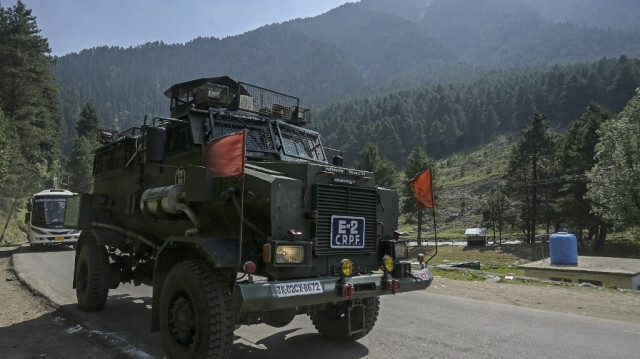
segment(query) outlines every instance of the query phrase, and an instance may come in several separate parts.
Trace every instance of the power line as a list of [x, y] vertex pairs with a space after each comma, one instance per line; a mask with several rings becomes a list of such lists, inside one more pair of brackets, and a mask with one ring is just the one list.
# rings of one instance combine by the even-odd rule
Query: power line
[[566, 175], [561, 177], [549, 178], [542, 178], [534, 180], [517, 182], [506, 185], [509, 187], [531, 186], [544, 185], [558, 183], [566, 183], [570, 182], [583, 181], [588, 179], [588, 176], [585, 174], [579, 174], [575, 175]]

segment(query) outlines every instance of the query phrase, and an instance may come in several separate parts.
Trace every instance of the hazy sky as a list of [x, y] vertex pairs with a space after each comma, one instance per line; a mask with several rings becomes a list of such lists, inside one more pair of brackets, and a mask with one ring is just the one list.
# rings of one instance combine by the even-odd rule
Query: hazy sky
[[[48, 39], [53, 55], [61, 55], [103, 45], [130, 47], [152, 41], [162, 41], [166, 43], [183, 43], [199, 36], [222, 38], [231, 35], [240, 34], [264, 25], [296, 18], [312, 17], [326, 12], [347, 2], [356, 2], [357, 0], [169, 0], [23, 0], [27, 7], [32, 9], [42, 36]], [[0, 0], [2, 7], [12, 7], [17, 0]]]

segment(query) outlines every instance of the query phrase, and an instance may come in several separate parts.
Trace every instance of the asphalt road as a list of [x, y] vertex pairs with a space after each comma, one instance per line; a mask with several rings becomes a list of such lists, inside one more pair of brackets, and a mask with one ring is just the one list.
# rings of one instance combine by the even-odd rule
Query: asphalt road
[[[601, 319], [433, 294], [427, 290], [382, 297], [381, 312], [374, 330], [366, 337], [355, 343], [337, 343], [328, 341], [319, 336], [306, 316], [299, 316], [285, 328], [272, 328], [266, 325], [244, 326], [236, 330], [232, 358], [272, 358], [298, 356], [306, 359], [325, 358], [511, 358], [637, 358], [639, 351], [640, 325]], [[162, 351], [158, 333], [150, 333], [150, 316], [151, 288], [144, 286], [137, 287], [126, 285], [110, 291], [105, 310], [87, 314], [76, 309], [75, 291], [71, 288], [74, 254], [72, 250], [64, 248], [33, 252], [25, 246], [13, 255], [14, 267], [19, 276], [32, 288], [48, 297], [71, 315], [78, 316], [86, 328], [99, 338], [118, 346], [132, 358], [162, 358]]]

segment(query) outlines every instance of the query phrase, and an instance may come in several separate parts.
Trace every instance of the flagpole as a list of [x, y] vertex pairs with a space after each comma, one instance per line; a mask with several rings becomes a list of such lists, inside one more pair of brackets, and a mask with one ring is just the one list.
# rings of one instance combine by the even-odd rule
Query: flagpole
[[435, 250], [434, 254], [424, 263], [426, 264], [437, 255], [438, 247], [437, 232], [436, 223], [435, 204], [434, 202], [434, 205], [432, 209], [433, 219], [434, 234], [435, 246]]
[[[437, 253], [437, 249], [438, 245], [437, 238], [436, 217], [435, 212], [435, 202], [433, 194], [433, 186], [431, 172], [431, 168], [429, 168], [424, 171], [417, 174], [415, 176], [409, 183], [417, 202], [417, 205], [426, 208], [431, 208], [433, 214], [434, 236], [436, 249], [434, 255], [429, 258], [426, 262], [427, 264]], [[420, 236], [421, 230], [421, 209], [418, 213], [418, 219], [419, 223], [418, 232]], [[428, 178], [428, 183], [426, 183], [425, 177]]]
[[246, 147], [246, 139], [247, 131], [245, 128], [243, 135], [243, 147], [242, 160], [243, 158], [242, 164], [243, 168], [241, 182], [241, 194], [240, 217], [239, 242], [239, 251], [238, 264], [239, 264], [238, 268], [241, 269], [242, 267], [242, 252], [243, 234], [244, 212], [244, 203], [245, 181], [245, 169]]
[[245, 176], [243, 173], [241, 181], [241, 202], [240, 219], [239, 240], [239, 268], [242, 268], [242, 253], [243, 233], [244, 211], [244, 192]]
[[[435, 206], [435, 198], [432, 193], [432, 206], [433, 222], [434, 234], [435, 246], [435, 250], [434, 254], [424, 263], [426, 264], [437, 255], [438, 248], [437, 233], [436, 221]], [[429, 177], [430, 183], [430, 188], [433, 189], [432, 178], [432, 176]]]
[[207, 176], [218, 178], [229, 178], [234, 177], [234, 183], [241, 180], [240, 189], [241, 194], [240, 199], [241, 203], [238, 207], [237, 200], [237, 187], [231, 187], [233, 201], [239, 216], [238, 261], [239, 271], [242, 267], [242, 252], [243, 236], [244, 214], [245, 171], [247, 140], [247, 130], [245, 129], [234, 133], [221, 136], [211, 140], [207, 145], [204, 154], [205, 167], [207, 171]]

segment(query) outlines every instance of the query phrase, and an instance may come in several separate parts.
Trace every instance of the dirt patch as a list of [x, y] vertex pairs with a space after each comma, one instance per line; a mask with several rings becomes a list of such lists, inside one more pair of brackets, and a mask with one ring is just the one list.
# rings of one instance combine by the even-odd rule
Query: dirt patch
[[428, 290], [432, 293], [464, 297], [474, 299], [541, 309], [573, 314], [636, 323], [640, 323], [640, 292], [631, 290], [614, 290], [601, 287], [587, 287], [552, 285], [533, 285], [497, 282], [499, 283], [464, 281], [454, 280], [436, 276], [432, 285]]
[[63, 310], [56, 308], [43, 298], [35, 295], [25, 288], [16, 277], [11, 268], [11, 253], [18, 247], [0, 247], [0, 311], [0, 349], [1, 357], [6, 359], [45, 358], [113, 358], [120, 357], [117, 349], [105, 345], [102, 341], [96, 340], [97, 334], [90, 332], [80, 324], [72, 321]]

